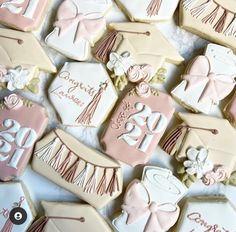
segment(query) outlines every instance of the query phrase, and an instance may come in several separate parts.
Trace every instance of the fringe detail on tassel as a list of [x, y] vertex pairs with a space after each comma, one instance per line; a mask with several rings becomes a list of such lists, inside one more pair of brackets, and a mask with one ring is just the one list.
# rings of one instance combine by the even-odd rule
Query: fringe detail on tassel
[[87, 193], [94, 193], [96, 189], [97, 179], [98, 166], [97, 168], [95, 165], [94, 170], [92, 176], [90, 177], [86, 184], [84, 188], [84, 192]]
[[235, 14], [232, 20], [226, 29], [225, 28], [224, 34], [227, 36], [235, 36], [236, 32], [236, 16]]
[[55, 139], [38, 150], [34, 152], [36, 153], [33, 153], [45, 162], [48, 163], [51, 157], [53, 150], [56, 145], [60, 140], [57, 138], [55, 138]]
[[209, 8], [207, 7], [210, 7], [213, 2], [212, 0], [208, 0], [204, 3], [203, 3], [200, 5], [193, 8], [192, 8], [190, 12], [191, 12], [192, 16], [197, 18], [202, 14]]
[[40, 218], [35, 222], [33, 223], [27, 231], [28, 232], [43, 232], [45, 227], [49, 220], [49, 218], [45, 216], [44, 216]]
[[65, 173], [65, 174], [61, 177], [67, 181], [67, 182], [72, 183], [74, 182], [75, 175], [80, 162], [80, 161], [79, 157], [75, 162]]
[[74, 181], [73, 183], [77, 185], [79, 187], [84, 188], [85, 182], [87, 175], [88, 169], [89, 171], [89, 167], [88, 163], [86, 163], [84, 168], [74, 180]]
[[183, 128], [184, 127], [181, 126], [177, 127], [174, 131], [173, 130], [163, 143], [162, 148], [167, 154], [171, 154], [172, 151], [177, 142], [177, 141], [182, 134], [183, 132]]
[[196, 2], [196, 0], [184, 0], [183, 2], [183, 6], [185, 10], [187, 10], [191, 8]]
[[54, 169], [57, 170], [61, 162], [62, 157], [63, 153], [66, 148], [67, 147], [63, 144], [62, 144], [59, 150], [49, 162], [48, 164]]
[[226, 11], [225, 9], [223, 14], [218, 21], [214, 26], [215, 31], [219, 33], [221, 33], [223, 31], [225, 24], [228, 13], [227, 9]]
[[217, 15], [218, 11], [220, 7], [219, 6], [215, 6], [217, 7], [209, 14], [202, 19], [202, 22], [206, 24], [209, 22], [211, 25], [213, 23]]
[[106, 190], [106, 186], [107, 178], [106, 173], [107, 175], [107, 170], [108, 169], [104, 168], [104, 172], [102, 177], [98, 185], [96, 190], [97, 194], [101, 195], [101, 197], [104, 193], [105, 195]]
[[113, 193], [117, 191], [119, 191], [119, 181], [117, 175], [117, 173], [118, 169], [116, 168], [114, 168], [113, 174], [111, 178], [110, 182], [107, 187], [106, 191], [107, 195], [109, 192], [110, 196], [112, 196]]
[[119, 33], [115, 30], [114, 30], [111, 32], [103, 39], [101, 41], [97, 47], [95, 51], [95, 58], [105, 63], [109, 60], [109, 55], [111, 51], [112, 51], [115, 44], [117, 40]]
[[13, 227], [13, 223], [11, 221], [9, 217], [7, 220], [8, 221], [6, 221], [4, 226], [1, 230], [1, 232], [12, 232]]
[[60, 166], [55, 170], [59, 172], [61, 176], [63, 176], [67, 170], [67, 169], [72, 157], [72, 153], [70, 151], [66, 158], [60, 165]]
[[147, 12], [147, 16], [151, 17], [157, 15], [158, 15], [158, 13], [160, 9], [162, 2], [162, 0], [151, 0], [151, 1], [148, 6], [146, 10]]

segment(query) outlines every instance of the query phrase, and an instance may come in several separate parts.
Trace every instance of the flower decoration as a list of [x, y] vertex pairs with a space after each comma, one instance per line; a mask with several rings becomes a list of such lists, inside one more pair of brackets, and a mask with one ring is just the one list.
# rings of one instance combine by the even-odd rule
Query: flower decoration
[[7, 69], [6, 68], [4, 65], [0, 65], [0, 82], [5, 82], [6, 80]]
[[197, 149], [190, 147], [187, 151], [187, 156], [188, 160], [184, 161], [184, 167], [186, 168], [186, 172], [190, 175], [196, 175], [197, 178], [200, 179], [208, 172], [212, 171], [214, 167], [213, 163], [208, 159], [208, 153], [207, 149], [203, 148]]
[[146, 98], [150, 96], [151, 92], [151, 87], [145, 82], [141, 82], [140, 84], [136, 86], [136, 91], [137, 95], [143, 98]]
[[146, 65], [134, 65], [129, 68], [127, 72], [127, 76], [130, 82], [134, 82], [143, 81], [149, 82], [152, 78], [154, 75], [154, 70], [152, 66], [150, 65], [144, 64]]
[[107, 63], [107, 67], [110, 71], [114, 71], [114, 74], [117, 76], [121, 76], [125, 74], [126, 74], [127, 70], [132, 66], [134, 62], [129, 52], [125, 52], [120, 55], [114, 52], [111, 52], [109, 58], [109, 62]]
[[4, 98], [4, 102], [5, 106], [9, 109], [13, 109], [16, 110], [20, 108], [23, 104], [23, 102], [21, 98], [17, 95], [16, 94], [12, 94]]

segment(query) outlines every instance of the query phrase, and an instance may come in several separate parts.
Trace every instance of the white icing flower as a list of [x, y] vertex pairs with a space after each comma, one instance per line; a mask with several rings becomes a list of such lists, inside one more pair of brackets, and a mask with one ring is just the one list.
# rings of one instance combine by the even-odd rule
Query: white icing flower
[[0, 82], [6, 82], [6, 78], [7, 70], [5, 66], [4, 65], [0, 65]]
[[208, 153], [207, 149], [203, 148], [199, 149], [200, 150], [190, 147], [187, 151], [187, 156], [188, 160], [184, 161], [184, 166], [187, 168], [186, 171], [189, 175], [195, 175], [196, 173], [197, 178], [200, 179], [208, 172], [213, 170], [214, 166], [212, 162], [208, 159]]
[[12, 91], [16, 89], [23, 89], [29, 82], [29, 71], [26, 69], [24, 69], [20, 66], [19, 66], [14, 69], [9, 69], [7, 74], [6, 77], [6, 82], [8, 82], [7, 87], [10, 91]]
[[120, 55], [114, 52], [111, 52], [109, 58], [109, 62], [107, 63], [107, 67], [110, 71], [114, 71], [114, 73], [116, 76], [120, 76], [124, 75], [127, 71], [133, 64], [134, 63], [132, 58], [131, 57], [129, 52], [125, 52]]

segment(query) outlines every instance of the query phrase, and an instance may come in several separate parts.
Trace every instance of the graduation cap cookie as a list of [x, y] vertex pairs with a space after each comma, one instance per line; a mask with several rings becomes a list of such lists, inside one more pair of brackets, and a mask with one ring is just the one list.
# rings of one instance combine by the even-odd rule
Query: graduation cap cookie
[[162, 144], [162, 149], [171, 155], [174, 155], [179, 164], [177, 172], [178, 172], [183, 182], [189, 187], [194, 181], [201, 180], [206, 185], [211, 185], [219, 182], [228, 183], [235, 185], [236, 157], [236, 149], [234, 145], [235, 141], [236, 132], [235, 130], [226, 119], [212, 117], [208, 116], [186, 113], [178, 113], [178, 117], [183, 122], [175, 128], [165, 139]]
[[113, 77], [115, 86], [122, 91], [129, 81], [134, 83], [143, 81], [150, 82], [155, 82], [159, 81], [156, 74], [164, 71], [161, 68], [165, 61], [176, 64], [182, 63], [183, 59], [171, 44], [166, 39], [156, 27], [155, 25], [140, 23], [111, 23], [108, 28], [108, 32], [106, 36], [99, 41], [95, 47], [94, 53], [96, 58], [106, 64], [108, 69], [112, 72], [111, 76]]
[[6, 88], [12, 91], [16, 89], [22, 89], [36, 93], [38, 92], [38, 86], [39, 78], [38, 80], [39, 71], [45, 71], [51, 73], [56, 72], [56, 67], [52, 63], [35, 37], [30, 33], [26, 33], [8, 29], [0, 28], [0, 88]]

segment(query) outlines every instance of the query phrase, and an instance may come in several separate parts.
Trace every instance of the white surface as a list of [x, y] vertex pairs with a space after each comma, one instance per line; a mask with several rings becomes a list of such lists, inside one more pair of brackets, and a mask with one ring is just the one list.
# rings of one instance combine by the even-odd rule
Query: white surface
[[[20, 178], [27, 186], [31, 196], [39, 212], [41, 208], [39, 204], [40, 200], [59, 201], [79, 201], [76, 197], [31, 170], [29, 165], [24, 175]], [[104, 129], [102, 128], [85, 128], [81, 127], [75, 128], [67, 128], [59, 124], [54, 110], [47, 99], [47, 92], [48, 86], [53, 77], [42, 73], [41, 75], [42, 85], [40, 94], [36, 96], [28, 93], [23, 95], [31, 99], [42, 103], [47, 109], [49, 116], [49, 124], [48, 131], [52, 128], [57, 126], [66, 130], [78, 138], [78, 139], [86, 144], [99, 149], [100, 147], [98, 137]], [[187, 62], [195, 56], [203, 53], [205, 46], [207, 42], [194, 35], [183, 30], [176, 26], [176, 22], [178, 24], [177, 13], [174, 21], [158, 25], [161, 31], [166, 35], [169, 40], [179, 51], [185, 58]], [[202, 183], [192, 185], [189, 191], [188, 195], [225, 194], [236, 206], [236, 188], [231, 186], [224, 186], [223, 184], [215, 185], [211, 187], [205, 187]], [[179, 82], [180, 74], [183, 73], [185, 65], [177, 66], [167, 64], [166, 66], [168, 70], [168, 79], [165, 85], [166, 86], [156, 85], [157, 88], [164, 89], [169, 92]], [[51, 23], [43, 23], [42, 27], [38, 31], [33, 33], [39, 38], [44, 39], [49, 32], [52, 31], [52, 22], [54, 21], [56, 10], [61, 0], [53, 0], [51, 5], [48, 9], [48, 15], [46, 21]], [[173, 170], [169, 156], [165, 154], [158, 148], [157, 148], [148, 164], [152, 165], [156, 165], [169, 168]], [[123, 164], [124, 178], [124, 188], [135, 177], [141, 178], [143, 166], [138, 166], [133, 168]], [[111, 203], [101, 211], [103, 215], [111, 218], [114, 213], [120, 210], [123, 196], [120, 196], [119, 198]], [[108, 22], [119, 21], [123, 21], [127, 20], [114, 3], [112, 9], [107, 16]], [[69, 61], [52, 49], [47, 48], [47, 52], [57, 65], [57, 68], [60, 69], [65, 61]], [[221, 115], [220, 111], [216, 109], [214, 114]], [[8, 92], [2, 91], [0, 94], [2, 96]], [[183, 111], [183, 107], [178, 107], [177, 110]], [[46, 45], [42, 45], [46, 48]], [[222, 104], [224, 105], [226, 101]]]

